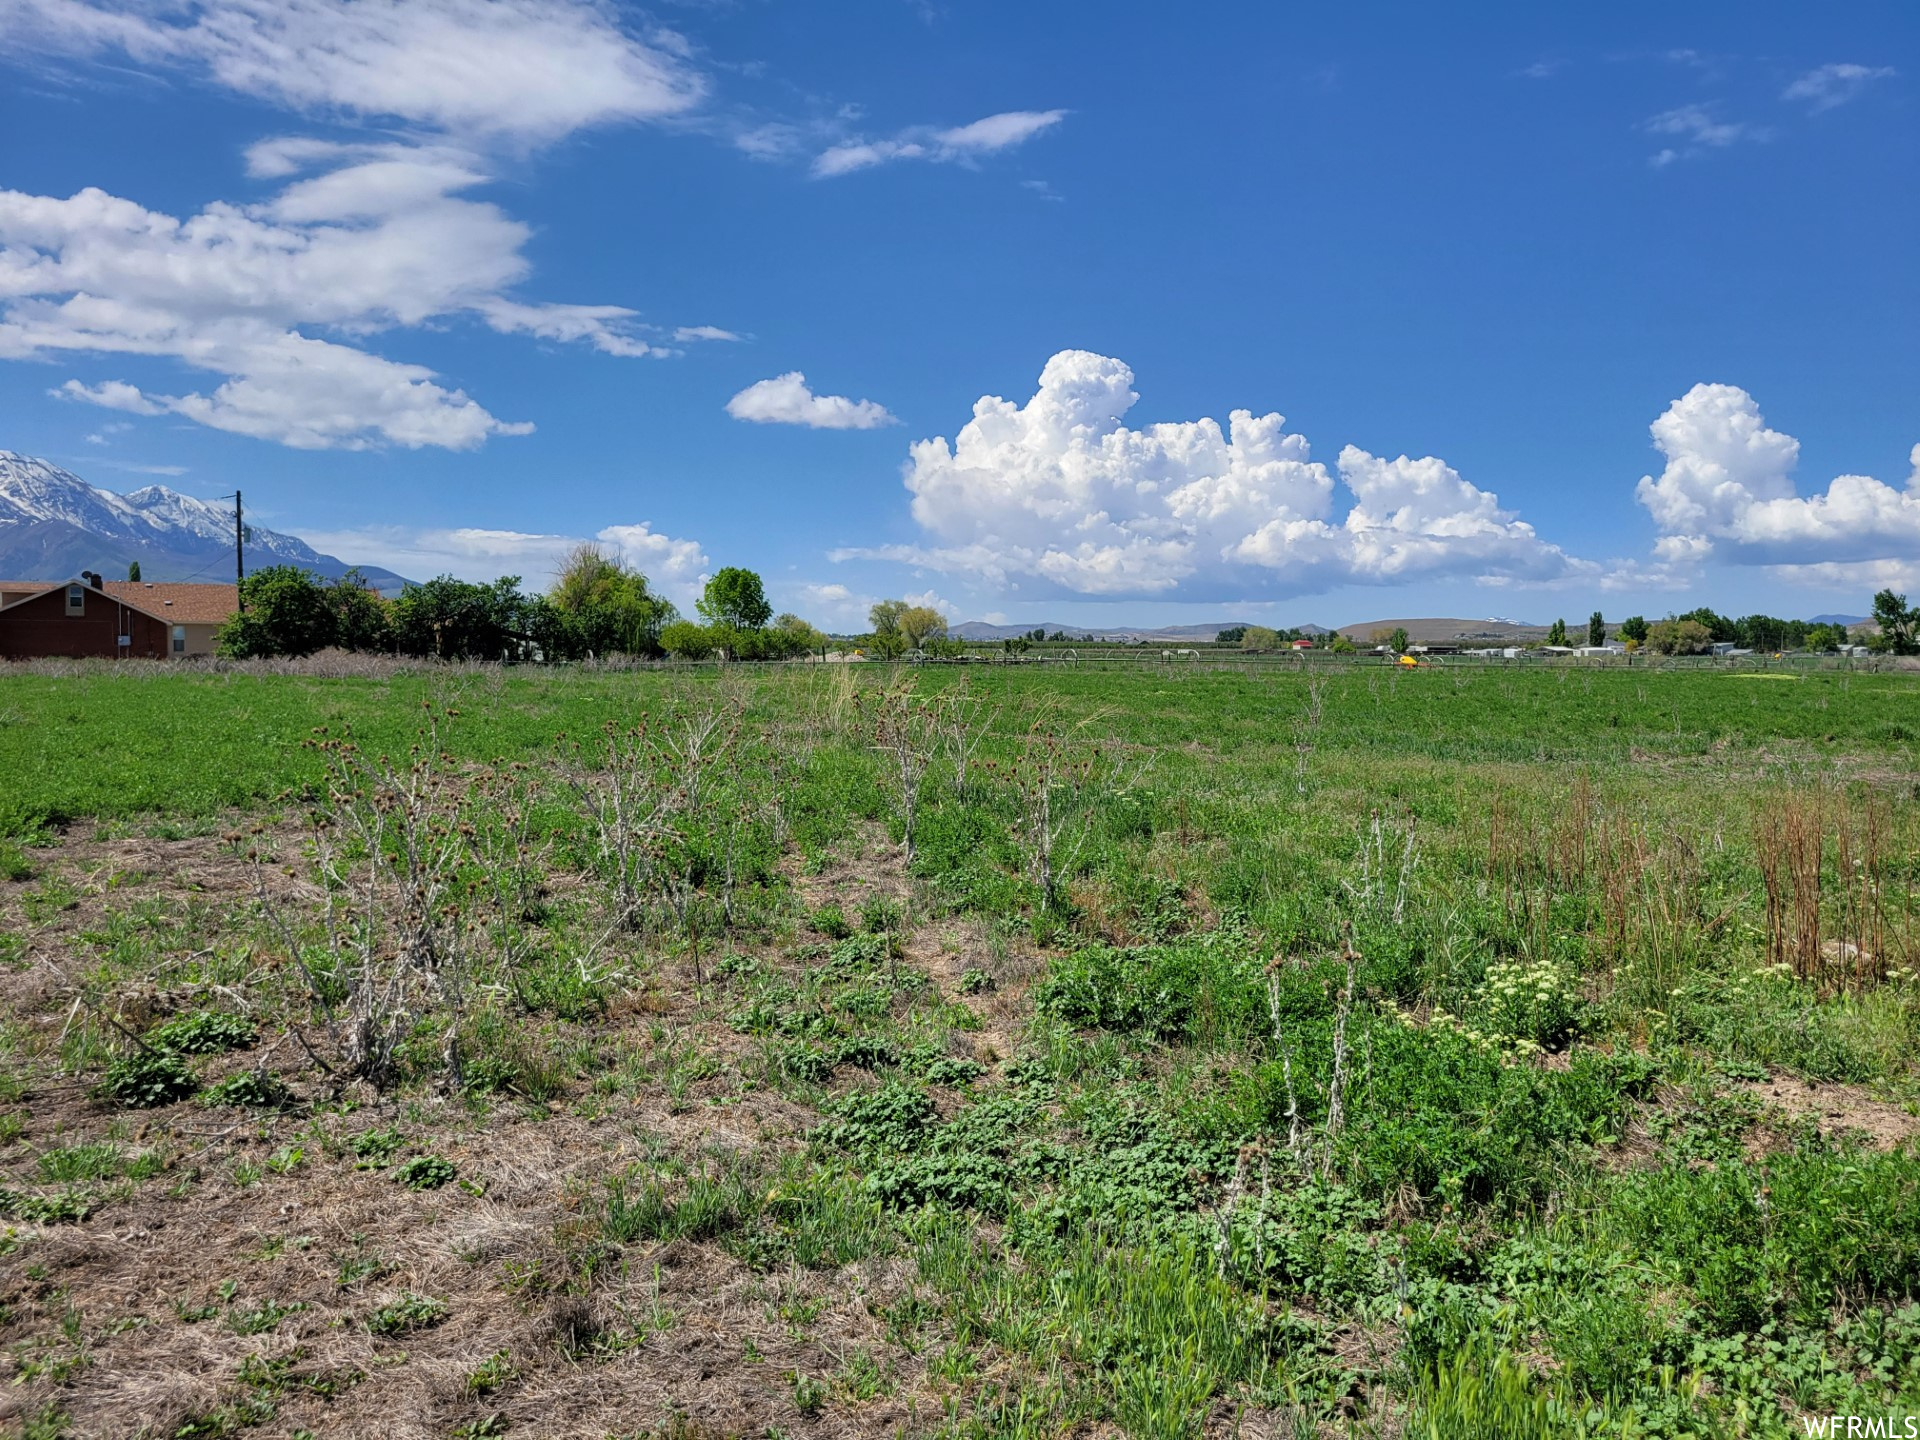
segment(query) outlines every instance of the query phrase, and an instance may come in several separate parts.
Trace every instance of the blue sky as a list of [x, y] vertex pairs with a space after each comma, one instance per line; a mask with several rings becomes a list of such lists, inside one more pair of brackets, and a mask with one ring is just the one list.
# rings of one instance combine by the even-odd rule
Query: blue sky
[[1408, 614], [1566, 616], [1689, 608], [1862, 613], [1879, 584], [1920, 588], [1920, 265], [1919, 17], [1909, 4], [1409, 8], [848, 3], [829, 7], [765, 0], [623, 9], [552, 0], [207, 0], [174, 4], [0, 0], [0, 446], [48, 457], [111, 489], [159, 480], [208, 497], [244, 487], [252, 515], [356, 561], [544, 583], [558, 549], [597, 536], [683, 599], [719, 564], [761, 569], [777, 602], [839, 629], [881, 595], [929, 596], [954, 619], [1349, 621]]

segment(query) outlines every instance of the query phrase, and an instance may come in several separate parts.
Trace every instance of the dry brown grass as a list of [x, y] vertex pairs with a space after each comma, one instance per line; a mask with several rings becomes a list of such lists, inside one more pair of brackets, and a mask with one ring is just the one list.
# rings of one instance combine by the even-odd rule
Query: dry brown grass
[[[441, 1437], [497, 1414], [513, 1436], [629, 1435], [679, 1419], [684, 1434], [760, 1434], [773, 1425], [814, 1435], [897, 1434], [941, 1415], [943, 1387], [927, 1378], [923, 1354], [890, 1340], [879, 1311], [909, 1289], [912, 1264], [895, 1255], [828, 1271], [755, 1272], [715, 1243], [632, 1244], [591, 1286], [517, 1283], [516, 1276], [561, 1276], [567, 1261], [559, 1243], [582, 1195], [631, 1163], [768, 1165], [798, 1146], [818, 1116], [774, 1089], [742, 1084], [758, 1045], [728, 1029], [686, 974], [666, 973], [581, 1033], [608, 1057], [647, 1057], [658, 1045], [697, 1045], [719, 1068], [675, 1095], [664, 1082], [596, 1096], [588, 1078], [547, 1108], [505, 1100], [480, 1113], [457, 1101], [370, 1103], [350, 1113], [209, 1111], [190, 1101], [138, 1113], [111, 1109], [56, 1069], [58, 1035], [89, 962], [86, 936], [136, 893], [205, 918], [205, 945], [233, 943], [229, 923], [252, 905], [253, 871], [239, 851], [217, 840], [74, 839], [35, 858], [77, 896], [70, 908], [26, 918], [23, 885], [0, 887], [0, 916], [29, 932], [26, 966], [0, 980], [0, 1013], [25, 1041], [18, 1137], [0, 1152], [0, 1184], [31, 1183], [39, 1151], [103, 1139], [162, 1156], [163, 1173], [106, 1200], [81, 1224], [14, 1225], [21, 1243], [0, 1257], [0, 1348], [38, 1347], [76, 1312], [78, 1342], [60, 1352], [82, 1361], [61, 1384], [45, 1376], [0, 1389], [0, 1430], [57, 1403], [76, 1438], [165, 1435], [249, 1396], [242, 1367], [281, 1366], [274, 1416], [243, 1433]], [[389, 1126], [453, 1164], [481, 1193], [453, 1185], [417, 1194], [354, 1162], [352, 1135]], [[871, 895], [911, 900], [897, 855], [881, 841], [802, 885], [810, 904], [838, 903], [853, 913]], [[951, 999], [964, 970], [994, 964], [978, 925], [958, 922], [913, 932], [904, 962], [922, 968]], [[854, 1404], [839, 1394], [816, 1419], [796, 1409], [792, 1373], [828, 1382], [861, 1350], [886, 1370], [893, 1393]], [[997, 969], [998, 990], [965, 998], [986, 1020], [970, 1039], [983, 1060], [1008, 1053], [1026, 962], [1011, 959]], [[366, 1317], [401, 1291], [433, 1296], [448, 1306], [442, 1322], [393, 1338], [370, 1333]], [[672, 1317], [638, 1344], [606, 1355], [580, 1355], [568, 1340], [658, 1314]], [[241, 1334], [227, 1320], [230, 1305], [294, 1307], [261, 1334]], [[467, 1377], [504, 1349], [516, 1376], [494, 1394], [470, 1394]], [[129, 1028], [205, 996], [170, 992], [159, 976]], [[287, 1046], [273, 1060], [308, 1105], [324, 1096]], [[343, 1288], [342, 1257], [381, 1257], [380, 1273]], [[209, 1080], [255, 1063], [252, 1055], [203, 1058]], [[258, 1168], [297, 1145], [307, 1158], [287, 1174]], [[819, 1313], [805, 1324], [786, 1319], [810, 1301]], [[285, 876], [292, 899], [306, 882]]]

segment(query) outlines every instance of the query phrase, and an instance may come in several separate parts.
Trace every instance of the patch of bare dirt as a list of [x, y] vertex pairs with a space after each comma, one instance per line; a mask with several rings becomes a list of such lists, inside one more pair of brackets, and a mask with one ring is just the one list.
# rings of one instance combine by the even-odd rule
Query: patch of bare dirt
[[[1009, 940], [996, 948], [987, 924], [974, 917], [946, 916], [914, 927], [904, 942], [904, 961], [932, 977], [943, 998], [964, 1004], [980, 1018], [981, 1027], [971, 1033], [975, 1059], [991, 1067], [1015, 1054], [1026, 992], [1040, 964], [1038, 955], [1026, 943]], [[893, 901], [910, 917], [913, 913], [913, 888], [901, 850], [879, 826], [864, 827], [851, 853], [835, 859], [814, 874], [790, 856], [787, 877], [809, 912], [829, 904], [838, 906], [855, 921], [863, 904], [875, 898]], [[960, 987], [969, 970], [988, 976], [992, 988], [970, 994]]]
[[1836, 1136], [1851, 1132], [1865, 1135], [1875, 1148], [1887, 1151], [1920, 1136], [1920, 1117], [1897, 1105], [1874, 1098], [1858, 1087], [1844, 1084], [1814, 1084], [1786, 1075], [1776, 1075], [1765, 1081], [1742, 1082], [1742, 1088], [1791, 1121], [1811, 1119], [1825, 1136]]
[[[50, 1193], [38, 1157], [55, 1148], [103, 1141], [158, 1160], [157, 1176], [92, 1186], [93, 1211], [78, 1223], [0, 1222], [0, 1346], [21, 1382], [0, 1388], [0, 1434], [55, 1406], [75, 1439], [173, 1436], [190, 1423], [224, 1415], [251, 1436], [372, 1435], [439, 1440], [456, 1433], [567, 1437], [636, 1434], [673, 1425], [682, 1436], [762, 1434], [771, 1426], [810, 1436], [894, 1435], [943, 1414], [948, 1386], [929, 1377], [924, 1357], [943, 1343], [936, 1324], [913, 1336], [889, 1328], [886, 1310], [911, 1292], [911, 1260], [886, 1254], [835, 1270], [754, 1269], [716, 1241], [624, 1244], [588, 1283], [566, 1238], [610, 1176], [631, 1167], [674, 1184], [675, 1167], [769, 1174], [819, 1120], [815, 1111], [755, 1082], [758, 1043], [731, 1031], [713, 990], [670, 966], [618, 1001], [605, 1021], [568, 1030], [620, 1076], [607, 1086], [591, 1071], [546, 1107], [501, 1098], [486, 1113], [426, 1096], [336, 1113], [290, 1042], [195, 1061], [205, 1082], [264, 1063], [304, 1098], [291, 1113], [259, 1115], [183, 1102], [147, 1112], [114, 1109], [56, 1066], [73, 987], [99, 955], [100, 936], [141, 905], [167, 912], [170, 948], [244, 945], [259, 882], [243, 851], [220, 839], [74, 838], [33, 854], [41, 875], [0, 889], [0, 918], [26, 938], [16, 972], [0, 976], [0, 1013], [26, 1041], [0, 1140], [0, 1187]], [[1031, 959], [992, 946], [982, 925], [936, 920], [907, 937], [905, 959], [984, 1020], [968, 1039], [983, 1062], [1010, 1055]], [[911, 900], [900, 857], [881, 840], [818, 876], [797, 877], [809, 905], [838, 904], [853, 915], [870, 896]], [[360, 1168], [352, 1137], [391, 1126], [405, 1138], [401, 1153], [449, 1159], [463, 1182], [411, 1192], [383, 1168]], [[165, 962], [115, 993], [131, 1025], [209, 998], [174, 991]], [[369, 1319], [409, 1293], [444, 1302], [444, 1317], [403, 1334], [376, 1334]], [[802, 1411], [796, 1376], [827, 1387], [819, 1414]], [[471, 1379], [504, 1350], [507, 1379], [489, 1391]], [[995, 976], [994, 991], [963, 995], [960, 977], [976, 967]], [[709, 1063], [690, 1080], [669, 1080], [680, 1057], [695, 1051]], [[289, 901], [311, 888], [301, 875], [268, 870]], [[287, 858], [297, 855], [298, 827], [274, 837]]]

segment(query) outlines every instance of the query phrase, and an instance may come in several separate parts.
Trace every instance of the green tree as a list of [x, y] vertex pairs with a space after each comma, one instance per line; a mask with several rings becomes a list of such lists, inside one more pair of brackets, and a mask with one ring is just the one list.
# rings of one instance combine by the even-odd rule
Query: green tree
[[368, 584], [359, 570], [355, 567], [324, 588], [326, 602], [333, 615], [334, 627], [333, 643], [345, 649], [366, 652], [389, 651], [393, 646], [393, 632], [388, 602]]
[[129, 583], [139, 583], [142, 578], [140, 562], [136, 559], [128, 563], [127, 579]]
[[395, 647], [403, 654], [451, 659], [518, 660], [532, 641], [532, 626], [538, 607], [519, 590], [519, 576], [502, 577], [491, 585], [461, 581], [447, 574], [421, 584], [408, 586], [390, 607]]
[[1873, 600], [1873, 617], [1878, 626], [1878, 632], [1868, 643], [1876, 652], [1905, 655], [1920, 653], [1920, 607], [1909, 606], [1905, 594], [1899, 594], [1888, 588], [1877, 593]]
[[1643, 616], [1632, 616], [1621, 622], [1619, 632], [1622, 639], [1632, 641], [1638, 644], [1646, 644], [1650, 627]]
[[1545, 643], [1550, 646], [1566, 646], [1568, 642], [1566, 625], [1564, 619], [1556, 618], [1549, 630]]
[[939, 611], [927, 606], [907, 606], [899, 612], [896, 623], [909, 648], [921, 649], [929, 639], [944, 638], [948, 628], [946, 619]]
[[1709, 632], [1710, 640], [1716, 643], [1731, 643], [1737, 640], [1737, 628], [1734, 621], [1705, 606], [1676, 617], [1680, 620], [1698, 622]]
[[1605, 643], [1607, 636], [1606, 626], [1601, 612], [1597, 610], [1590, 617], [1587, 628], [1587, 645], [1597, 647]]
[[756, 631], [764, 627], [772, 617], [773, 610], [766, 598], [761, 578], [756, 572], [738, 567], [724, 567], [710, 578], [697, 605], [700, 615], [710, 624], [725, 624], [744, 631]]
[[900, 616], [908, 607], [904, 600], [881, 600], [872, 605], [869, 612], [870, 632], [875, 635], [892, 635], [898, 633]]
[[1336, 632], [1328, 643], [1327, 647], [1330, 653], [1345, 655], [1356, 653], [1357, 648], [1354, 644], [1345, 634]]
[[1265, 652], [1278, 648], [1280, 638], [1274, 629], [1258, 626], [1242, 627], [1242, 635], [1239, 643], [1242, 649], [1253, 652]]
[[1396, 654], [1406, 654], [1410, 645], [1410, 638], [1404, 627], [1395, 627], [1387, 641], [1389, 648]]
[[582, 544], [568, 554], [546, 598], [551, 611], [537, 628], [542, 647], [551, 658], [571, 658], [588, 654], [622, 653], [651, 656], [660, 652], [658, 636], [662, 626], [678, 618], [677, 609], [667, 600], [651, 591], [646, 576], [594, 545]]
[[1215, 643], [1222, 645], [1241, 645], [1249, 627], [1243, 626], [1237, 626], [1220, 630], [1216, 635]]
[[233, 658], [307, 655], [336, 643], [336, 618], [325, 591], [309, 572], [297, 566], [282, 565], [259, 569], [240, 582], [239, 591], [243, 608], [222, 626], [216, 637], [216, 653]]
[[789, 647], [788, 654], [822, 653], [830, 643], [828, 637], [809, 622], [789, 611], [776, 617], [771, 628], [780, 635]]
[[714, 637], [707, 628], [686, 620], [680, 620], [668, 624], [660, 630], [658, 640], [665, 652], [677, 658], [699, 660], [710, 657], [715, 650]]
[[1845, 625], [1828, 623], [1811, 625], [1807, 628], [1802, 644], [1809, 650], [1817, 652], [1831, 652], [1850, 642]]
[[1650, 626], [1646, 647], [1657, 653], [1667, 655], [1686, 655], [1706, 653], [1714, 642], [1712, 633], [1706, 624], [1696, 619], [1681, 617], [1669, 617]]

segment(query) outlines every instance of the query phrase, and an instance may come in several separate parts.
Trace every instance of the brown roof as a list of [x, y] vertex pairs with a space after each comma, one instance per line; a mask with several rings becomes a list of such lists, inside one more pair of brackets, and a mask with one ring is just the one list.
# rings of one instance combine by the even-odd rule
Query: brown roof
[[220, 624], [238, 610], [238, 589], [234, 584], [106, 581], [102, 588], [110, 596], [175, 624]]
[[[173, 624], [222, 624], [238, 610], [238, 589], [234, 584], [166, 582], [106, 581], [101, 588], [107, 596]], [[0, 581], [0, 591], [17, 597], [10, 604], [82, 581], [78, 577], [61, 581]]]

